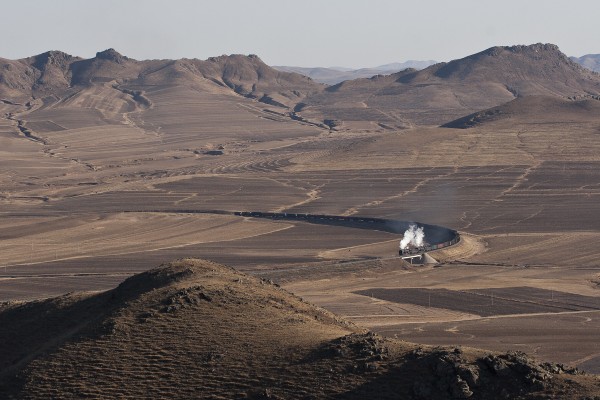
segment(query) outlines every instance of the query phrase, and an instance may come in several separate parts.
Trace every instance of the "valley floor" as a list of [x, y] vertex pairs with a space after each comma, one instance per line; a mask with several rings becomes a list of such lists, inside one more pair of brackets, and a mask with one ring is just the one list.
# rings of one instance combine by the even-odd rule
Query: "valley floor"
[[[0, 210], [0, 301], [19, 301], [49, 297], [80, 290], [97, 291], [114, 287], [126, 277], [177, 258], [194, 257], [214, 260], [253, 274], [271, 278], [295, 294], [377, 332], [409, 341], [433, 344], [457, 344], [501, 350], [520, 349], [546, 360], [573, 364], [600, 374], [600, 348], [596, 338], [600, 322], [600, 200], [600, 146], [597, 123], [554, 123], [502, 122], [466, 130], [419, 126], [408, 130], [330, 131], [279, 116], [246, 99], [219, 109], [211, 101], [169, 89], [157, 90], [148, 97], [166, 108], [89, 115], [91, 108], [50, 108], [19, 114], [42, 142], [21, 135], [13, 118], [0, 119]], [[398, 236], [383, 232], [211, 214], [181, 214], [185, 209], [289, 212], [368, 216], [437, 224], [459, 230], [465, 239], [458, 247], [431, 254], [440, 264], [421, 267], [407, 265], [396, 257]], [[180, 121], [190, 100], [211, 111], [212, 119]], [[16, 112], [18, 106], [3, 104], [2, 113]], [[236, 110], [235, 130], [230, 130], [232, 109]], [[474, 298], [481, 306], [468, 307]]]

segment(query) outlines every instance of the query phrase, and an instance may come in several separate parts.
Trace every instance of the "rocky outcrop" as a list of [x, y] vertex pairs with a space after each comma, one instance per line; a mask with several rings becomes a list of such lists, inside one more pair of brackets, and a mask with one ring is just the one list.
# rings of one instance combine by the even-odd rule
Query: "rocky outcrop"
[[555, 376], [560, 374], [577, 375], [578, 371], [560, 364], [537, 363], [522, 352], [511, 352], [504, 354], [490, 354], [473, 360], [466, 357], [460, 347], [452, 350], [439, 349], [428, 353], [419, 348], [411, 354], [417, 364], [425, 365], [430, 373], [417, 379], [413, 387], [413, 393], [416, 398], [445, 398], [452, 399], [491, 398], [510, 399], [548, 390], [552, 387]]

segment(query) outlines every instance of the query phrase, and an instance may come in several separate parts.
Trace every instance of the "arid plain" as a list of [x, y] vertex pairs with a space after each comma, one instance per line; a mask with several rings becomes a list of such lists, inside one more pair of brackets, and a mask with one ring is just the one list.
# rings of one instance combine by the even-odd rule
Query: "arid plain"
[[[593, 373], [600, 373], [600, 246], [600, 77], [576, 67], [553, 48], [538, 49], [566, 79], [553, 87], [558, 78], [535, 64], [517, 79], [482, 67], [486, 75], [466, 76], [459, 67], [438, 66], [429, 79], [424, 72], [354, 81], [327, 88], [298, 75], [274, 72], [256, 57], [234, 56], [210, 61], [221, 68], [217, 73], [193, 60], [141, 63], [109, 50], [71, 70], [70, 83], [64, 86], [50, 60], [33, 93], [25, 96], [16, 81], [2, 89], [0, 107], [0, 301], [40, 299], [79, 290], [96, 291], [113, 288], [129, 276], [174, 259], [192, 257], [213, 260], [274, 281], [295, 294], [375, 332], [417, 343], [469, 346], [495, 350], [522, 350], [543, 360], [572, 364]], [[376, 217], [435, 224], [458, 230], [463, 238], [457, 246], [431, 253], [438, 263], [421, 266], [410, 265], [397, 257], [399, 235], [376, 231], [189, 211], [209, 210], [286, 212]], [[531, 61], [528, 49], [500, 50], [464, 61], [473, 68], [496, 56], [500, 72]], [[365, 95], [365, 87], [390, 82]], [[463, 121], [458, 118], [490, 108]], [[65, 64], [63, 52], [52, 56]], [[456, 70], [463, 75], [452, 82]]]

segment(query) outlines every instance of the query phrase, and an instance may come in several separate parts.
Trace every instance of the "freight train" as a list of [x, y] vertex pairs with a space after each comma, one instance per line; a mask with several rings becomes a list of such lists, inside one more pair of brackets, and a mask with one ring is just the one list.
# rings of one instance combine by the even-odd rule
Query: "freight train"
[[[211, 214], [233, 215], [246, 217], [261, 218], [265, 218], [277, 220], [289, 220], [304, 221], [309, 223], [318, 224], [350, 227], [354, 228], [380, 231], [398, 234], [402, 233], [414, 222], [369, 217], [351, 216], [339, 216], [315, 214], [295, 213], [256, 212], [242, 211], [232, 211], [203, 209], [157, 209], [155, 210], [145, 210], [145, 212], [170, 213]], [[460, 241], [460, 236], [457, 231], [439, 226], [419, 223], [425, 229], [427, 236], [430, 240], [441, 241], [437, 244], [426, 244], [420, 247], [414, 247], [402, 250], [399, 250], [399, 256], [407, 256], [421, 254], [453, 245]], [[124, 211], [127, 212], [138, 212], [136, 211]]]
[[[368, 217], [340, 216], [294, 213], [249, 212], [242, 212], [238, 211], [233, 213], [234, 215], [250, 217], [291, 220], [301, 220], [312, 223], [332, 225], [340, 225], [366, 229], [372, 229], [395, 233], [403, 232], [408, 223], [400, 224], [396, 224], [397, 221]], [[435, 244], [426, 244], [418, 247], [410, 246], [404, 249], [399, 249], [399, 256], [412, 256], [447, 247], [455, 244], [460, 241], [460, 236], [458, 232], [450, 229], [432, 225], [420, 224], [425, 227], [428, 238], [434, 237], [448, 240]]]

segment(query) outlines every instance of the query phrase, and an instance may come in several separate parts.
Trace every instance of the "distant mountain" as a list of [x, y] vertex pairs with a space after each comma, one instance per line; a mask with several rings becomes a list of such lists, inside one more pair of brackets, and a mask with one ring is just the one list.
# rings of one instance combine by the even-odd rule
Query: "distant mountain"
[[600, 72], [600, 54], [590, 54], [580, 57], [570, 57], [571, 60], [583, 66], [584, 67], [596, 72]]
[[[20, 60], [0, 60], [0, 101], [4, 104], [20, 104], [35, 103], [28, 116], [30, 121], [55, 121], [56, 116], [47, 109], [68, 107], [72, 113], [95, 113], [100, 122], [117, 116], [119, 108], [140, 109], [152, 108], [151, 114], [164, 125], [167, 119], [173, 118], [169, 130], [179, 130], [174, 112], [194, 113], [196, 101], [226, 101], [233, 113], [239, 113], [239, 96], [275, 107], [276, 117], [311, 124], [323, 128], [372, 130], [401, 129], [416, 125], [439, 125], [476, 112], [492, 108], [524, 96], [551, 96], [561, 98], [577, 98], [600, 95], [600, 76], [572, 61], [553, 44], [535, 44], [528, 46], [496, 47], [451, 62], [435, 64], [421, 70], [410, 68], [389, 74], [385, 68], [398, 67], [403, 68], [409, 64], [392, 64], [369, 69], [342, 71], [330, 68], [310, 69], [303, 74], [278, 70], [267, 65], [257, 55], [225, 55], [204, 60], [192, 59], [139, 61], [120, 54], [113, 49], [98, 52], [94, 58], [84, 59], [58, 51], [51, 51]], [[350, 79], [331, 86], [319, 83], [307, 76], [312, 74], [327, 79]], [[70, 126], [79, 126], [76, 121], [89, 121], [82, 117], [64, 122]], [[104, 98], [119, 98], [119, 105], [108, 105]], [[361, 74], [375, 75], [369, 78], [351, 79]], [[138, 123], [149, 124], [150, 117]], [[207, 119], [198, 114], [200, 122]]]
[[378, 75], [389, 75], [404, 70], [408, 68], [421, 69], [425, 68], [437, 62], [432, 60], [424, 61], [417, 61], [411, 60], [403, 63], [392, 63], [370, 68], [355, 69], [340, 67], [328, 67], [330, 68], [318, 67], [312, 68], [288, 66], [274, 66], [273, 68], [281, 71], [298, 73], [309, 77], [318, 82], [333, 85], [348, 80], [363, 78], [369, 78]]
[[438, 125], [477, 111], [497, 106], [519, 97], [534, 95], [569, 97], [587, 95], [596, 95], [600, 93], [600, 77], [570, 60], [554, 44], [536, 44], [528, 46], [494, 47], [473, 55], [446, 63], [436, 64], [420, 71], [408, 70], [387, 76], [347, 81], [327, 88], [324, 92], [311, 94], [296, 110], [309, 118], [345, 121], [347, 127], [352, 127], [352, 121], [360, 121], [360, 126], [365, 127], [365, 121], [371, 121], [372, 127], [402, 128], [414, 124]]
[[397, 72], [410, 68], [416, 69], [418, 70], [426, 68], [439, 62], [432, 60], [421, 61], [417, 60], [409, 60], [401, 63], [396, 62], [375, 67], [372, 69], [381, 70], [386, 70], [384, 71], [394, 70]]
[[59, 51], [51, 51], [20, 60], [12, 60], [0, 59], [0, 97], [19, 101], [37, 97], [60, 96], [66, 92], [75, 92], [80, 88], [96, 84], [124, 84], [136, 86], [153, 85], [183, 85], [210, 92], [235, 93], [267, 103], [285, 107], [295, 104], [310, 92], [323, 90], [323, 86], [302, 75], [278, 71], [268, 66], [256, 55], [235, 55], [215, 57], [204, 60], [191, 59], [171, 60], [154, 60], [138, 61], [122, 55], [112, 48], [98, 53], [94, 58], [86, 59], [75, 57]]

